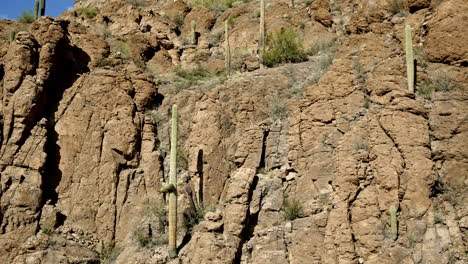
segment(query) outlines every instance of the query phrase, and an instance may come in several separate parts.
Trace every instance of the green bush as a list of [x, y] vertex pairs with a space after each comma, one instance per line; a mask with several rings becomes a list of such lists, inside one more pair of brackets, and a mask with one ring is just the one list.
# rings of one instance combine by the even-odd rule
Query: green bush
[[182, 17], [180, 15], [176, 15], [175, 17], [174, 15], [173, 21], [176, 25], [178, 28], [182, 28], [184, 21]]
[[294, 199], [290, 201], [286, 198], [285, 198], [283, 202], [283, 207], [286, 219], [291, 221], [302, 216], [303, 210], [301, 203], [297, 200]]
[[223, 12], [229, 8], [231, 8], [233, 5], [237, 0], [204, 0], [197, 2], [196, 5], [204, 7], [216, 12]]
[[21, 23], [30, 23], [34, 22], [34, 15], [32, 10], [25, 10], [27, 11], [22, 11], [21, 15], [17, 17], [17, 21]]
[[85, 7], [77, 9], [77, 12], [81, 15], [85, 16], [86, 18], [90, 19], [94, 18], [97, 14], [97, 12], [96, 8], [92, 7]]
[[300, 40], [298, 33], [290, 29], [283, 28], [273, 34], [269, 34], [267, 37], [267, 44], [265, 53], [263, 58], [263, 62], [266, 66], [271, 67], [281, 63], [295, 63], [304, 61], [307, 59], [307, 55], [304, 50], [302, 40]]
[[121, 53], [122, 57], [126, 59], [129, 57], [130, 53], [130, 43], [127, 39], [127, 41], [120, 41], [118, 42], [117, 51]]

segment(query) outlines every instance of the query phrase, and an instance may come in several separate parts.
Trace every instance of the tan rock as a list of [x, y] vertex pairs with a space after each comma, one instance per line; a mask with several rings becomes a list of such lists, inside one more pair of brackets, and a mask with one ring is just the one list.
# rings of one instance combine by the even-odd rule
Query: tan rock
[[[468, 51], [465, 45], [461, 44], [465, 42], [466, 34], [464, 34], [464, 28], [466, 28], [468, 22], [463, 17], [466, 12], [468, 7], [465, 5], [463, 0], [443, 2], [437, 7], [435, 15], [428, 23], [428, 32], [425, 44], [429, 61], [453, 64], [455, 65], [466, 64], [468, 60]], [[442, 43], [446, 43], [443, 46]]]
[[322, 0], [317, 0], [319, 1], [314, 1], [311, 6], [312, 14], [312, 16], [315, 20], [328, 27], [332, 24], [331, 16], [329, 12], [330, 6], [328, 1]]

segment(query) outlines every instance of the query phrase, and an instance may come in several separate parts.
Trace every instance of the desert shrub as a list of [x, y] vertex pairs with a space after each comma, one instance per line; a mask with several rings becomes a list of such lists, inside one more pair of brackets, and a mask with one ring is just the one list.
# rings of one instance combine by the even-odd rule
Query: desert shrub
[[439, 92], [447, 92], [459, 88], [459, 86], [450, 76], [447, 72], [442, 71], [438, 71], [431, 74], [429, 76], [421, 85], [416, 88], [417, 92], [422, 98], [429, 99], [431, 98], [434, 91]]
[[251, 55], [250, 51], [249, 51], [245, 49], [237, 49], [239, 50], [235, 50], [233, 56], [232, 55], [231, 67], [233, 71], [240, 71], [244, 69], [244, 62], [247, 57]]
[[163, 234], [158, 234], [158, 236], [154, 237], [147, 232], [140, 230], [138, 230], [133, 233], [134, 237], [134, 239], [139, 243], [137, 244], [141, 247], [151, 248], [149, 247], [164, 245], [168, 243], [168, 239], [167, 235]]
[[214, 207], [210, 206], [206, 206], [202, 204], [192, 209], [186, 213], [184, 213], [184, 225], [187, 230], [190, 231], [197, 225], [202, 221], [206, 213], [214, 210]]
[[370, 102], [371, 102], [368, 96], [365, 96], [364, 98], [363, 107], [367, 109], [370, 107]]
[[414, 57], [418, 64], [422, 66], [420, 67], [427, 68], [428, 66], [428, 61], [427, 54], [423, 47], [419, 46], [417, 46], [413, 48], [414, 52]]
[[308, 52], [309, 55], [316, 55], [320, 53], [332, 53], [336, 52], [337, 40], [337, 38], [327, 38], [325, 39], [320, 39], [314, 42], [314, 44], [313, 44]]
[[199, 81], [204, 79], [210, 77], [210, 73], [204, 68], [199, 65], [195, 68], [190, 70], [186, 70], [180, 67], [176, 67], [174, 70], [175, 74], [179, 77], [189, 80], [194, 81]]
[[271, 67], [281, 63], [295, 63], [304, 61], [307, 59], [307, 55], [304, 50], [302, 41], [299, 37], [298, 33], [291, 29], [282, 28], [273, 34], [270, 34], [267, 36], [266, 49], [263, 59], [263, 63], [267, 66]]
[[418, 95], [425, 99], [431, 99], [433, 91], [433, 88], [431, 83], [429, 80], [425, 80], [422, 84], [423, 85], [418, 85], [416, 88]]
[[179, 15], [175, 15], [177, 16], [174, 16], [173, 21], [178, 28], [181, 28], [182, 27], [184, 22], [183, 18]]
[[139, 0], [127, 0], [127, 2], [133, 6], [133, 7], [141, 9], [145, 7], [146, 7], [146, 5], [143, 1]]
[[204, 0], [196, 2], [196, 5], [204, 7], [216, 12], [223, 12], [229, 8], [231, 8], [236, 0]]
[[336, 12], [340, 12], [341, 14], [342, 7], [341, 9], [341, 4], [339, 3], [333, 3], [335, 4], [331, 5], [331, 11]]
[[158, 221], [158, 224], [161, 230], [165, 230], [168, 225], [167, 215], [167, 211], [166, 207], [163, 202], [158, 202], [151, 207], [149, 211], [151, 216], [154, 217], [156, 217]]
[[122, 250], [121, 248], [116, 246], [115, 241], [111, 241], [108, 245], [105, 246], [103, 242], [101, 242], [102, 247], [100, 255], [100, 263], [106, 264], [111, 263], [113, 263], [116, 258], [117, 260], [118, 255], [120, 254]]
[[22, 11], [21, 16], [20, 14], [17, 18], [17, 21], [21, 23], [30, 23], [34, 22], [34, 15], [32, 10], [25, 10], [27, 11]]
[[285, 219], [292, 221], [293, 220], [302, 216], [302, 210], [303, 212], [302, 204], [297, 200], [296, 199], [290, 200], [286, 198], [283, 201], [283, 208], [285, 215]]
[[433, 87], [435, 91], [440, 92], [447, 92], [454, 89], [458, 88], [458, 84], [451, 78], [447, 72], [439, 71], [440, 72], [436, 72], [429, 77], [429, 81], [430, 83]]
[[[225, 73], [214, 74], [209, 72], [204, 68], [200, 65], [192, 69], [184, 69], [180, 67], [175, 67], [174, 71], [176, 78], [170, 82], [174, 85], [172, 91], [175, 94], [185, 89], [198, 85], [203, 85], [204, 89], [210, 89], [216, 85], [224, 83], [227, 79]], [[181, 165], [186, 167], [189, 165], [183, 165], [189, 163], [182, 161]]]
[[45, 234], [49, 236], [51, 236], [55, 234], [55, 230], [53, 228], [49, 228], [45, 227], [47, 228], [42, 228], [41, 231]]
[[227, 21], [229, 30], [230, 29], [234, 28], [236, 21], [238, 17], [239, 16], [229, 16], [228, 20]]
[[96, 25], [95, 29], [95, 33], [102, 37], [104, 40], [108, 39], [112, 34], [107, 25], [99, 24], [100, 25]]
[[287, 109], [285, 101], [279, 96], [275, 96], [272, 101], [271, 104], [271, 115], [274, 120], [283, 119], [286, 115]]
[[405, 2], [402, 0], [387, 0], [388, 10], [392, 15], [395, 15], [400, 13], [404, 13], [405, 9]]
[[120, 52], [123, 58], [128, 58], [130, 53], [129, 48], [129, 41], [120, 41], [118, 42], [117, 51]]
[[434, 223], [437, 224], [442, 224], [443, 222], [443, 218], [442, 216], [437, 214], [437, 215], [434, 216]]
[[108, 66], [112, 67], [113, 65], [113, 64], [112, 60], [111, 60], [107, 58], [102, 58], [97, 62], [96, 66], [99, 67], [104, 67]]
[[82, 15], [87, 18], [90, 19], [94, 18], [97, 14], [97, 12], [96, 8], [92, 7], [85, 7], [77, 9], [77, 12], [81, 15]]

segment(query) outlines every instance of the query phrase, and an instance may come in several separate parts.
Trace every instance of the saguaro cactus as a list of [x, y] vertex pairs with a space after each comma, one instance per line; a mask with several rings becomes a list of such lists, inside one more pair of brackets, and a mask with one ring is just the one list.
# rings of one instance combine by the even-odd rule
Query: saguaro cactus
[[392, 239], [396, 239], [398, 234], [397, 233], [398, 231], [397, 226], [396, 207], [392, 205], [389, 209], [391, 220], [391, 231]]
[[408, 25], [406, 25], [405, 30], [405, 34], [406, 54], [407, 74], [408, 88], [410, 92], [414, 92], [415, 75], [414, 68], [414, 60], [412, 42], [411, 31], [411, 27]]
[[177, 220], [177, 156], [177, 144], [178, 122], [177, 105], [174, 104], [172, 107], [172, 120], [171, 143], [170, 162], [170, 166], [169, 177], [170, 183], [173, 187], [173, 191], [169, 192], [169, 215], [168, 219], [169, 223], [169, 257], [173, 258], [177, 256], [176, 246]]
[[191, 22], [191, 41], [192, 45], [196, 45], [197, 40], [196, 39], [196, 23], [193, 19]]
[[260, 63], [260, 67], [263, 68], [263, 58], [265, 51], [265, 9], [265, 4], [264, 0], [260, 0], [260, 27], [259, 46], [259, 51]]
[[9, 44], [11, 44], [15, 39], [16, 32], [13, 30], [11, 32], [10, 30], [9, 37]]
[[38, 17], [39, 9], [39, 0], [35, 0], [34, 11], [34, 19], [35, 21]]
[[225, 67], [226, 73], [229, 77], [230, 76], [231, 70], [231, 59], [229, 39], [229, 29], [228, 20], [226, 20], [225, 23]]
[[168, 218], [169, 225], [168, 229], [169, 243], [169, 258], [173, 258], [177, 256], [177, 250], [176, 245], [177, 235], [177, 140], [178, 122], [177, 105], [173, 105], [172, 110], [172, 120], [171, 143], [170, 162], [169, 179], [169, 183], [164, 183], [160, 191], [169, 195], [168, 202], [169, 203]]

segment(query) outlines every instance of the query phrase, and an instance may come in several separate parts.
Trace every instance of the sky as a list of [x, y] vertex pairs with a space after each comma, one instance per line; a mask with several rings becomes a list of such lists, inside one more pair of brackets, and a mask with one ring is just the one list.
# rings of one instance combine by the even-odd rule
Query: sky
[[[33, 10], [34, 6], [35, 0], [0, 0], [0, 19], [5, 19], [16, 20], [19, 15], [24, 11], [29, 9]], [[45, 14], [50, 16], [55, 17], [59, 15], [65, 11], [73, 7], [74, 0], [46, 0], [46, 7]]]

